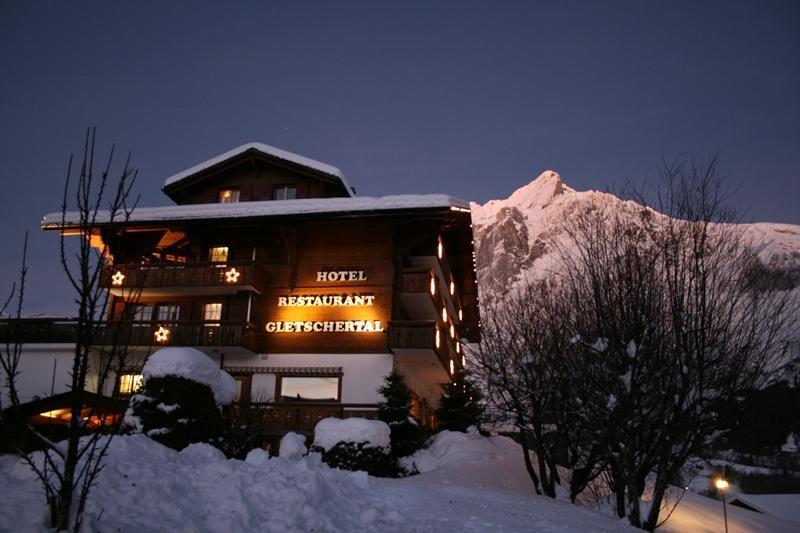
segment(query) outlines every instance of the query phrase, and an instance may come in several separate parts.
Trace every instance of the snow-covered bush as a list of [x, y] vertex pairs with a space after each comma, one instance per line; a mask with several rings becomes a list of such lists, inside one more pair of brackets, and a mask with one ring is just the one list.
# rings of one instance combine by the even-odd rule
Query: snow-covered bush
[[198, 350], [180, 347], [162, 349], [151, 355], [143, 369], [144, 383], [143, 390], [132, 397], [125, 419], [125, 424], [133, 431], [140, 432], [173, 449], [180, 450], [192, 443], [202, 442], [217, 444], [223, 435], [225, 426], [220, 406], [231, 402], [235, 396], [235, 383], [232, 377], [223, 371], [209, 358]]
[[301, 457], [307, 453], [307, 449], [305, 443], [306, 437], [302, 435], [293, 432], [289, 432], [281, 438], [279, 449], [279, 456], [283, 458], [294, 459]]
[[390, 428], [386, 423], [376, 420], [370, 420], [359, 418], [340, 419], [336, 418], [327, 418], [319, 421], [314, 430], [315, 436], [311, 451], [320, 453], [324, 462], [333, 467], [351, 471], [362, 470], [374, 476], [385, 477], [397, 475], [398, 471], [395, 461], [390, 454], [391, 446]]

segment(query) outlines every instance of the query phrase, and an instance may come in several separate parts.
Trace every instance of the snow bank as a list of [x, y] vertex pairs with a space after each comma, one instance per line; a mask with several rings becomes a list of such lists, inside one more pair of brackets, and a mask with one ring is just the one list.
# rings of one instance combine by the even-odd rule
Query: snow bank
[[[114, 437], [109, 447], [104, 469], [100, 473], [89, 499], [83, 531], [155, 532], [160, 531], [225, 532], [264, 531], [268, 532], [398, 530], [397, 523], [405, 519], [377, 497], [372, 496], [371, 481], [366, 474], [332, 469], [322, 463], [318, 453], [290, 460], [282, 457], [268, 458], [263, 450], [254, 450], [246, 461], [228, 460], [217, 450], [208, 444], [193, 444], [178, 453], [142, 435]], [[29, 467], [11, 456], [0, 456], [0, 530], [45, 531], [45, 503], [42, 489]], [[34, 454], [39, 461], [42, 454]]]
[[289, 432], [281, 438], [279, 449], [279, 455], [284, 458], [291, 459], [297, 459], [306, 454], [307, 450], [305, 443], [307, 437], [293, 432]]
[[152, 377], [177, 376], [207, 385], [213, 391], [216, 402], [220, 405], [229, 404], [234, 400], [236, 393], [236, 384], [234, 379], [227, 373], [220, 369], [216, 363], [201, 351], [186, 347], [168, 347], [156, 351], [149, 357], [144, 366], [142, 372], [145, 381]]
[[314, 430], [314, 444], [328, 451], [340, 442], [367, 443], [375, 447], [383, 448], [388, 451], [390, 447], [390, 428], [385, 422], [360, 418], [349, 418], [345, 419], [331, 418], [326, 418], [317, 423]]
[[491, 438], [482, 436], [473, 425], [466, 433], [451, 431], [442, 431], [434, 436], [429, 447], [419, 450], [413, 455], [400, 459], [401, 466], [411, 470], [415, 467], [421, 474], [442, 468], [454, 466], [462, 463], [476, 461], [483, 461], [508, 451], [508, 439], [502, 438]]

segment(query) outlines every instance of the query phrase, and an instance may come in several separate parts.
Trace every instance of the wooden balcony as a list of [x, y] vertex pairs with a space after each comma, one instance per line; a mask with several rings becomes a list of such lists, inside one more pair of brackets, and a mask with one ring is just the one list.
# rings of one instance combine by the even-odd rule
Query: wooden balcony
[[318, 422], [323, 419], [330, 417], [341, 418], [358, 417], [371, 419], [375, 417], [376, 410], [374, 405], [368, 404], [349, 404], [320, 402], [276, 403], [261, 403], [249, 402], [239, 404], [234, 408], [241, 409], [256, 409], [265, 411], [264, 425], [271, 432], [282, 434], [289, 430], [302, 432], [311, 433]]
[[442, 301], [440, 286], [434, 273], [431, 269], [422, 267], [405, 268], [402, 273], [402, 284], [400, 292], [400, 299], [408, 314], [416, 320], [425, 320], [434, 321], [438, 320], [441, 314], [441, 310], [444, 305]]
[[455, 365], [459, 364], [452, 341], [448, 338], [448, 332], [441, 327], [436, 321], [394, 321], [389, 323], [389, 347], [397, 355], [404, 358], [407, 364], [417, 367], [424, 367], [435, 374], [434, 378], [441, 383], [449, 380], [450, 364], [452, 359]]
[[[260, 353], [263, 336], [254, 324], [241, 321], [222, 320], [213, 322], [191, 321], [161, 322], [104, 322], [100, 324], [93, 344], [100, 346], [125, 345], [133, 347], [185, 346], [204, 348], [217, 347], [243, 348], [253, 353]], [[78, 324], [75, 319], [24, 319], [20, 321], [6, 320], [0, 321], [0, 343], [10, 342], [33, 343], [76, 343]]]
[[262, 336], [256, 325], [238, 320], [222, 320], [211, 322], [206, 321], [142, 322], [107, 322], [101, 329], [95, 343], [99, 345], [113, 345], [121, 342], [130, 346], [150, 346], [155, 347], [166, 346], [215, 347], [242, 347], [254, 353], [261, 351]]
[[249, 290], [261, 293], [266, 285], [266, 273], [259, 264], [252, 262], [230, 262], [226, 263], [204, 262], [202, 263], [156, 263], [134, 264], [117, 264], [104, 267], [101, 277], [101, 285], [116, 295], [121, 295], [123, 290], [140, 290], [144, 293], [169, 293], [177, 289], [183, 294], [223, 294]]

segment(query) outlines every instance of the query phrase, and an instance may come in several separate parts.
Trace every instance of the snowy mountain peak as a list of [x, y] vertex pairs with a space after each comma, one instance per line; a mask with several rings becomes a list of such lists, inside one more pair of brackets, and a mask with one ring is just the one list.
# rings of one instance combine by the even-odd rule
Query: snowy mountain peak
[[509, 197], [508, 202], [521, 207], [544, 207], [550, 203], [553, 198], [565, 192], [573, 190], [563, 184], [560, 176], [557, 172], [550, 170], [546, 170], [535, 179], [528, 184], [518, 189]]

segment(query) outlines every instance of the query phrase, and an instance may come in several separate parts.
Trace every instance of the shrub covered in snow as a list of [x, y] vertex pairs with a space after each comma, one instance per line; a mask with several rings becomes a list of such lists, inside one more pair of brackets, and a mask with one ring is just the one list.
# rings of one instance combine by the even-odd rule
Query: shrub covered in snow
[[423, 446], [429, 435], [428, 431], [419, 424], [411, 415], [411, 399], [410, 392], [401, 374], [394, 370], [385, 378], [384, 384], [377, 390], [385, 399], [378, 404], [377, 418], [390, 426], [391, 430], [391, 452], [393, 457], [398, 458], [410, 455]]
[[341, 419], [327, 418], [320, 421], [315, 428], [315, 438], [311, 451], [321, 453], [323, 461], [333, 467], [348, 470], [363, 470], [374, 476], [385, 477], [397, 475], [396, 463], [390, 455], [390, 428], [385, 422], [356, 418]]
[[154, 352], [147, 360], [142, 370], [145, 382], [150, 378], [171, 376], [182, 377], [192, 381], [206, 385], [212, 390], [217, 405], [228, 405], [234, 400], [237, 388], [235, 381], [230, 375], [219, 368], [218, 364], [202, 352], [194, 348], [182, 347], [167, 347]]
[[135, 431], [142, 433], [173, 449], [180, 450], [192, 443], [204, 442], [217, 444], [224, 434], [225, 424], [219, 405], [230, 403], [235, 395], [235, 383], [232, 377], [220, 369], [209, 357], [195, 349], [187, 348], [165, 348], [152, 354], [143, 368], [144, 386], [142, 391], [132, 397], [125, 419], [126, 424]]

